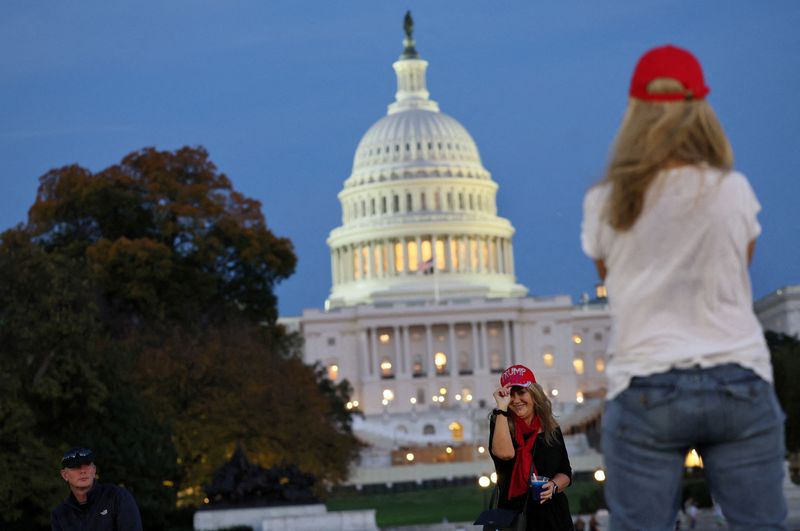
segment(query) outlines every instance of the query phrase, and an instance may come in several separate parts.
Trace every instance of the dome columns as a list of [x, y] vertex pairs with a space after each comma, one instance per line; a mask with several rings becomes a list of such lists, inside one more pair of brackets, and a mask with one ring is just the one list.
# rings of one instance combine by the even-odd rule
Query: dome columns
[[393, 237], [331, 247], [332, 280], [335, 286], [354, 282], [423, 275], [459, 273], [487, 275], [514, 275], [511, 238], [489, 235], [435, 234], [425, 235]]

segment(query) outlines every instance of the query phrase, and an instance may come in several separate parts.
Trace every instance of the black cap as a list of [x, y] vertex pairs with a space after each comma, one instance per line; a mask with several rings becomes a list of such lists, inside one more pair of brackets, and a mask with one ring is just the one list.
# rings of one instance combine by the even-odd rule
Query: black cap
[[61, 463], [62, 468], [76, 468], [83, 464], [94, 463], [94, 456], [91, 449], [84, 447], [74, 447], [64, 453]]

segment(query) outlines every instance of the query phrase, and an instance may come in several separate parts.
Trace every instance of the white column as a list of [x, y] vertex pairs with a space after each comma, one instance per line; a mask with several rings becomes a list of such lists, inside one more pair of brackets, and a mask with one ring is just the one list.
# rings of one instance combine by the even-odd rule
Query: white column
[[380, 371], [379, 367], [380, 361], [377, 356], [378, 349], [377, 346], [377, 328], [369, 328], [370, 340], [370, 345], [371, 349], [370, 358], [371, 362], [370, 363], [371, 367], [375, 369], [375, 373], [377, 377], [380, 377]]
[[427, 353], [425, 357], [427, 366], [427, 377], [433, 377], [436, 375], [436, 371], [434, 361], [434, 356], [432, 340], [432, 334], [431, 327], [428, 323], [425, 326], [426, 339]]
[[452, 264], [451, 241], [451, 236], [447, 235], [444, 240], [445, 263], [445, 267], [444, 272], [452, 272], [453, 270]]
[[331, 258], [331, 277], [332, 285], [335, 286], [338, 284], [338, 270], [336, 257], [337, 251], [334, 249], [332, 249], [330, 254]]
[[523, 363], [523, 356], [525, 351], [523, 345], [523, 340], [524, 326], [518, 321], [516, 322], [511, 322], [512, 338], [512, 343], [514, 347], [514, 355], [515, 363]]
[[509, 323], [506, 319], [501, 323], [503, 323], [504, 350], [504, 354], [503, 358], [505, 367], [514, 363], [512, 355], [511, 345], [510, 338]]
[[387, 240], [388, 248], [388, 261], [389, 259], [388, 268], [388, 274], [391, 278], [397, 275], [397, 273], [395, 270], [395, 260], [396, 262], [395, 253], [395, 241], [391, 240]]
[[478, 329], [477, 322], [473, 321], [469, 324], [471, 325], [473, 360], [474, 371], [477, 372], [479, 368], [483, 368], [482, 360], [480, 355], [479, 344], [479, 334]]
[[405, 373], [408, 374], [411, 372], [411, 365], [412, 361], [410, 358], [409, 333], [410, 333], [409, 326], [403, 326], [403, 346], [405, 365]]
[[374, 250], [374, 242], [370, 241], [367, 248], [369, 269], [369, 279], [373, 279], [377, 278], [376, 271], [375, 267], [376, 267], [375, 261]]
[[361, 362], [363, 369], [363, 373], [368, 376], [364, 379], [372, 379], [373, 373], [373, 367], [367, 339], [367, 330], [361, 330], [359, 334], [359, 339], [361, 354]]
[[407, 239], [403, 238], [402, 241], [403, 250], [404, 274], [409, 275], [409, 260], [408, 243]]
[[401, 328], [398, 326], [393, 326], [392, 342], [395, 353], [395, 365], [396, 363], [395, 371], [396, 375], [405, 374], [405, 369], [406, 365], [405, 360], [405, 354], [403, 349], [400, 334]]
[[454, 323], [448, 323], [449, 341], [449, 349], [450, 353], [448, 354], [450, 374], [450, 381], [451, 393], [455, 393], [458, 386], [459, 368], [459, 363], [458, 356], [455, 345], [455, 340]]
[[488, 357], [489, 353], [488, 351], [487, 332], [486, 321], [482, 321], [480, 324], [481, 334], [481, 359], [485, 361], [485, 366], [490, 370], [491, 368], [490, 361]]

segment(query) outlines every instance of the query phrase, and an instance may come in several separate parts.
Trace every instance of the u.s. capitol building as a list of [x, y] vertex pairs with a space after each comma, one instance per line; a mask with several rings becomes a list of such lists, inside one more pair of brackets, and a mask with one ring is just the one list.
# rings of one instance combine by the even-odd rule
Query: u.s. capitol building
[[604, 392], [605, 349], [611, 324], [603, 296], [574, 305], [569, 296], [534, 297], [516, 280], [513, 247], [514, 226], [497, 213], [496, 202], [497, 184], [482, 163], [477, 146], [468, 131], [429, 97], [425, 78], [428, 62], [419, 57], [408, 26], [403, 53], [394, 64], [398, 89], [386, 115], [369, 128], [356, 149], [352, 171], [338, 196], [342, 210], [342, 225], [332, 230], [327, 241], [331, 255], [332, 287], [324, 309], [305, 310], [302, 317], [282, 319], [285, 324], [300, 331], [305, 339], [304, 361], [321, 363], [335, 382], [346, 378], [355, 389], [351, 406], [364, 414], [353, 423], [356, 433], [371, 446], [362, 459], [362, 467], [485, 460], [486, 420], [493, 405], [492, 395], [504, 367], [520, 362], [532, 368], [562, 418], [581, 418], [578, 409]]

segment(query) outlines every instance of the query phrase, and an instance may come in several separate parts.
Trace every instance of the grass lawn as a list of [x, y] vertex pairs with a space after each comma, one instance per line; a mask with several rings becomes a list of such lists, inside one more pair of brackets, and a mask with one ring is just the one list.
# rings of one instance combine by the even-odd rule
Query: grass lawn
[[[491, 489], [484, 491], [477, 485], [471, 486], [461, 486], [428, 488], [412, 491], [376, 494], [361, 494], [349, 493], [333, 496], [326, 501], [327, 508], [332, 511], [341, 510], [376, 509], [377, 526], [383, 527], [435, 523], [442, 522], [445, 518], [451, 522], [472, 522], [488, 503]], [[566, 492], [568, 496], [572, 513], [576, 514], [581, 508], [580, 498], [590, 496], [597, 488], [596, 483], [583, 481], [571, 486]]]

